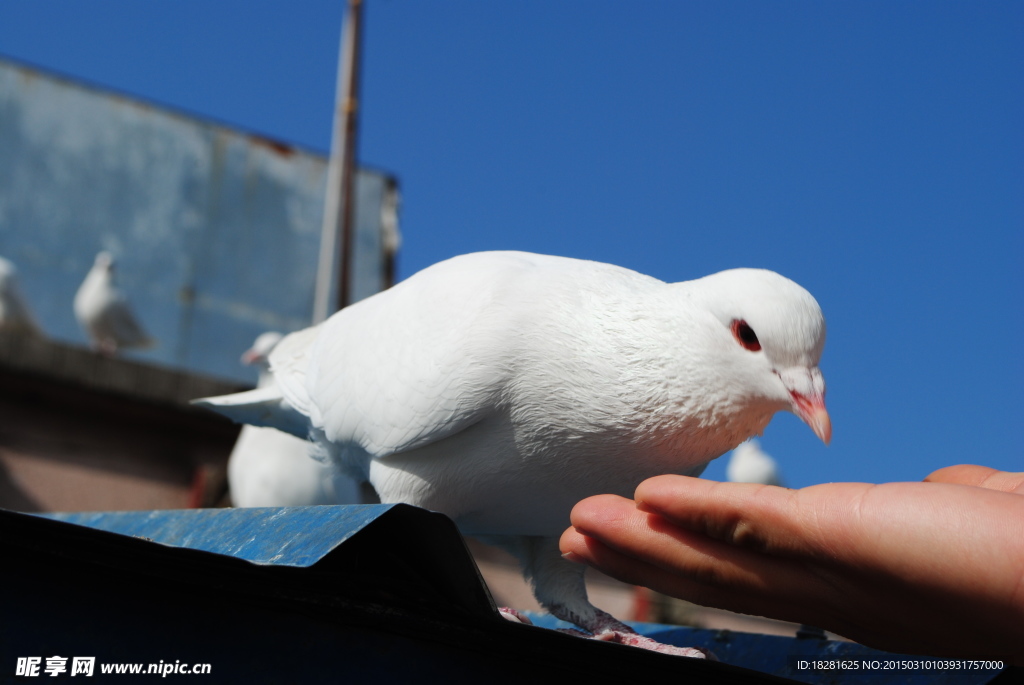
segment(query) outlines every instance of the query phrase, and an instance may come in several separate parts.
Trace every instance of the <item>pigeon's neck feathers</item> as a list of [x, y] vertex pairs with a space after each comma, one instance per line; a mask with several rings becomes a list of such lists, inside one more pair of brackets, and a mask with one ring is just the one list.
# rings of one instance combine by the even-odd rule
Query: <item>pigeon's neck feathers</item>
[[507, 332], [520, 338], [519, 344], [508, 346], [508, 333], [502, 338], [512, 353], [507, 361], [515, 380], [506, 390], [508, 404], [517, 407], [514, 423], [535, 430], [538, 443], [547, 435], [567, 442], [582, 441], [596, 454], [605, 448], [623, 455], [622, 440], [636, 445], [637, 458], [664, 460], [666, 469], [684, 470], [718, 456], [753, 434], [761, 432], [780, 405], [763, 397], [745, 395], [744, 366], [735, 364], [734, 355], [743, 363], [748, 352], [739, 350], [726, 324], [704, 304], [714, 293], [703, 284], [669, 284], [607, 264], [607, 269], [586, 268], [574, 279], [559, 279], [543, 284], [547, 291], [525, 293], [534, 304], [527, 314], [531, 323]]
[[0, 288], [6, 288], [10, 284], [14, 283], [17, 276], [17, 269], [11, 262], [1, 257], [0, 258]]
[[92, 267], [83, 281], [76, 296], [76, 301], [88, 302], [92, 300], [97, 303], [106, 304], [115, 301], [119, 302], [124, 301], [124, 297], [115, 284], [113, 273], [106, 264], [97, 263]]

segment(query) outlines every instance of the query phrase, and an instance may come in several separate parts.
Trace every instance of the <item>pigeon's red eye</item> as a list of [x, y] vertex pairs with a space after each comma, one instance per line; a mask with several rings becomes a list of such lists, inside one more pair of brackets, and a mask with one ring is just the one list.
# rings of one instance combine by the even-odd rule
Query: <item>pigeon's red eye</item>
[[757, 351], [761, 350], [761, 345], [753, 329], [742, 319], [732, 321], [731, 329], [734, 336], [741, 345], [746, 349], [750, 351]]

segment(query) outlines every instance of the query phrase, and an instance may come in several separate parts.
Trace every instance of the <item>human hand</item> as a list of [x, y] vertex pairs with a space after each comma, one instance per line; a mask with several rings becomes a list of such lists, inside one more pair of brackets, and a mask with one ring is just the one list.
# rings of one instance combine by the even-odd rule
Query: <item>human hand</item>
[[715, 482], [679, 476], [661, 476], [647, 480], [636, 489], [635, 501], [610, 495], [595, 496], [578, 503], [571, 513], [571, 526], [561, 537], [561, 549], [573, 560], [588, 563], [617, 578], [704, 605], [820, 626], [869, 646], [891, 651], [954, 657], [990, 657], [1024, 666], [1024, 473], [1011, 474], [977, 466], [953, 466], [935, 472], [920, 483], [832, 483], [795, 490], [752, 484]]

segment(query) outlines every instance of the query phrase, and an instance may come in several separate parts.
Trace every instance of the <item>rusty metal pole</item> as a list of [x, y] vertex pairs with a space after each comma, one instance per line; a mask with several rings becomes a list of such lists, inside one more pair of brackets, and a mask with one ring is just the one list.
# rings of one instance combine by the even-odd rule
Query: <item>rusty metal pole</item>
[[[313, 323], [318, 323], [349, 303], [350, 293], [352, 241], [354, 219], [359, 71], [362, 15], [362, 0], [348, 0], [348, 10], [344, 21], [340, 52], [330, 161], [328, 169], [319, 260], [314, 296]], [[332, 306], [332, 295], [336, 297]]]

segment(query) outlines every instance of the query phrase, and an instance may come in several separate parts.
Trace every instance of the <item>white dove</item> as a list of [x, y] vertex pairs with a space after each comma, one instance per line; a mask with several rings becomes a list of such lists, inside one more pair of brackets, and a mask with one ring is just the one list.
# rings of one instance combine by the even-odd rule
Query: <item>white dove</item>
[[726, 468], [727, 479], [732, 482], [747, 483], [754, 483], [781, 486], [782, 482], [776, 461], [769, 455], [762, 450], [757, 440], [751, 439], [736, 447], [733, 451]]
[[[228, 462], [228, 478], [232, 501], [236, 507], [273, 507], [360, 503], [360, 495], [356, 482], [340, 474], [334, 466], [313, 459], [308, 455], [312, 444], [308, 441], [274, 429], [247, 425], [242, 428]], [[267, 388], [275, 383], [269, 368], [269, 354], [283, 337], [279, 332], [266, 332], [257, 337], [252, 347], [243, 354], [242, 362], [259, 368], [258, 388]]]
[[824, 402], [825, 384], [818, 366], [825, 340], [825, 322], [817, 302], [806, 290], [774, 272], [752, 269], [732, 270], [672, 285], [611, 264], [515, 252], [487, 252], [459, 256], [428, 268], [392, 288], [344, 309], [319, 325], [287, 336], [270, 356], [277, 387], [198, 401], [236, 420], [311, 436], [327, 459], [375, 487], [384, 503], [404, 502], [448, 514], [463, 532], [508, 549], [518, 557], [540, 603], [556, 616], [585, 629], [596, 638], [697, 657], [701, 651], [662, 645], [643, 637], [588, 602], [582, 566], [562, 559], [557, 544], [575, 502], [597, 493], [614, 493], [629, 497], [642, 480], [660, 474], [700, 475], [707, 463], [763, 429], [778, 410], [794, 411], [827, 444], [832, 430]]
[[19, 334], [41, 336], [42, 332], [31, 313], [26, 302], [21, 293], [17, 280], [17, 268], [9, 261], [0, 257], [0, 334]]
[[93, 348], [107, 354], [113, 354], [122, 348], [149, 348], [155, 343], [145, 332], [137, 321], [124, 295], [116, 286], [114, 276], [115, 260], [108, 252], [99, 252], [96, 257], [94, 264], [75, 295], [74, 302], [74, 314], [91, 341]]

